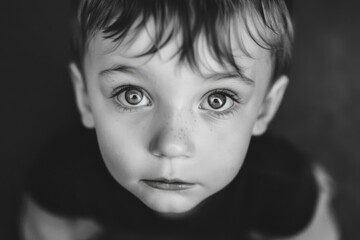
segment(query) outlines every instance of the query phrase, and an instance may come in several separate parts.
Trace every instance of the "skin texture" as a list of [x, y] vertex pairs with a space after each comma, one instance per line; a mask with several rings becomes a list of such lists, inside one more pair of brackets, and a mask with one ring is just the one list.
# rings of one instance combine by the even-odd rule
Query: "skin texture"
[[[221, 66], [211, 56], [204, 40], [200, 38], [197, 42], [201, 73], [194, 71], [185, 63], [179, 63], [178, 56], [174, 54], [178, 47], [178, 39], [174, 38], [154, 55], [142, 57], [133, 57], [145, 50], [151, 41], [151, 24], [146, 31], [142, 31], [132, 44], [116, 46], [110, 39], [105, 40], [99, 32], [90, 42], [89, 47], [84, 59], [84, 69], [82, 75], [74, 63], [70, 65], [78, 106], [85, 126], [96, 129], [98, 140], [103, 158], [110, 172], [117, 182], [137, 197], [150, 208], [164, 215], [175, 216], [190, 212], [203, 200], [222, 189], [235, 177], [242, 165], [252, 135], [262, 134], [278, 108], [287, 84], [287, 78], [283, 76], [269, 87], [272, 68], [269, 52], [255, 44], [245, 33], [242, 40], [253, 58], [247, 57], [238, 50], [234, 48], [238, 63], [244, 70], [247, 79], [228, 75], [233, 71], [225, 66]], [[175, 191], [161, 190], [149, 186], [142, 180], [152, 180], [157, 178], [178, 179], [192, 184], [188, 189]], [[208, 99], [226, 101], [224, 106], [218, 109], [212, 107]], [[140, 102], [135, 105], [129, 104], [129, 94]]]

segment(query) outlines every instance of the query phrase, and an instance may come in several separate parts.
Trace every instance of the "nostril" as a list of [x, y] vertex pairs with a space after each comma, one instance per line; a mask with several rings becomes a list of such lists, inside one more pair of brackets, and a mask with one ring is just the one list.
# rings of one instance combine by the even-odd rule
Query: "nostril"
[[155, 149], [151, 149], [150, 147], [150, 151], [153, 156], [160, 158], [164, 157], [164, 155], [159, 151]]
[[187, 146], [183, 143], [180, 143], [181, 140], [180, 139], [177, 143], [171, 142], [165, 142], [160, 144], [154, 145], [151, 149], [152, 156], [153, 155], [157, 157], [168, 158], [170, 158], [183, 157], [188, 156]]

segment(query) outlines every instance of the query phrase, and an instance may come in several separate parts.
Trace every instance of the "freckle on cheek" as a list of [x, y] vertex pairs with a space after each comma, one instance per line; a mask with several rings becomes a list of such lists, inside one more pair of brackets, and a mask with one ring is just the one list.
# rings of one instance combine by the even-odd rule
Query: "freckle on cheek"
[[178, 133], [178, 137], [181, 141], [184, 137], [184, 131], [182, 127]]

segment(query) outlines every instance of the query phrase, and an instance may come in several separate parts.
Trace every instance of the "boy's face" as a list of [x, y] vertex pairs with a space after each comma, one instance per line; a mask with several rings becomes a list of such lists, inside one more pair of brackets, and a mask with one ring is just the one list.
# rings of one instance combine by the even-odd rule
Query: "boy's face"
[[[144, 30], [132, 45], [116, 47], [112, 41], [103, 39], [98, 33], [91, 42], [84, 59], [84, 76], [80, 75], [74, 64], [71, 65], [78, 103], [84, 123], [87, 127], [95, 127], [101, 151], [105, 162], [113, 177], [125, 188], [140, 199], [146, 205], [156, 211], [163, 213], [183, 213], [192, 209], [205, 199], [223, 188], [235, 177], [243, 163], [251, 136], [264, 132], [279, 104], [286, 85], [286, 78], [281, 79], [268, 90], [271, 73], [271, 62], [269, 53], [254, 43], [251, 39], [244, 36], [244, 42], [253, 58], [247, 57], [236, 49], [238, 65], [244, 68], [246, 79], [236, 76], [230, 68], [221, 67], [208, 51], [204, 40], [199, 40], [199, 57], [204, 64], [200, 66], [201, 74], [192, 70], [185, 64], [180, 64], [177, 56], [173, 57], [178, 45], [174, 39], [154, 55], [142, 57], [132, 57], [144, 51], [150, 42], [151, 36]], [[83, 85], [86, 78], [86, 87]]]

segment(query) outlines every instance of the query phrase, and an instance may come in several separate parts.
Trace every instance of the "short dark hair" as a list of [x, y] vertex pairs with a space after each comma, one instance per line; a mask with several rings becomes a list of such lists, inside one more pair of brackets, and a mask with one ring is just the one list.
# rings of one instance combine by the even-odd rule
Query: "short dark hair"
[[[73, 46], [74, 60], [82, 70], [82, 62], [89, 42], [96, 33], [102, 32], [105, 38], [109, 38], [120, 44], [131, 31], [134, 40], [136, 36], [146, 25], [149, 19], [153, 20], [155, 25], [155, 38], [151, 46], [139, 56], [153, 54], [168, 43], [177, 33], [181, 33], [182, 41], [177, 52], [181, 61], [187, 61], [192, 68], [198, 68], [198, 61], [196, 53], [196, 41], [201, 34], [205, 36], [210, 53], [222, 64], [228, 63], [237, 70], [241, 70], [236, 64], [231, 47], [230, 34], [233, 29], [242, 23], [251, 38], [261, 47], [269, 50], [273, 59], [273, 71], [272, 80], [287, 72], [290, 62], [293, 37], [293, 26], [290, 11], [291, 3], [286, 0], [74, 0], [72, 5], [73, 9]], [[241, 50], [250, 57], [239, 36], [238, 43]], [[250, 29], [249, 20], [255, 23], [255, 29]]]

